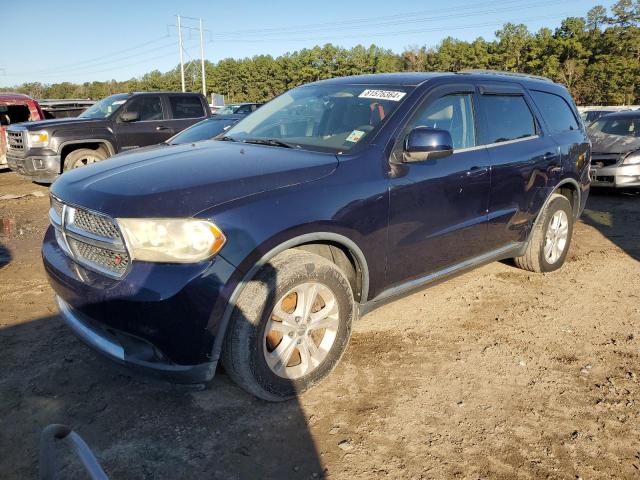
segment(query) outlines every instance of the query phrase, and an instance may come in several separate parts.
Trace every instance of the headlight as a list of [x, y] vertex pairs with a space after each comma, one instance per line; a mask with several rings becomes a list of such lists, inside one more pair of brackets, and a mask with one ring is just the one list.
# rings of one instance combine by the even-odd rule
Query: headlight
[[197, 219], [147, 219], [121, 218], [117, 220], [123, 233], [126, 244], [133, 259], [152, 262], [187, 263], [193, 263], [205, 260], [216, 254], [222, 247], [227, 239], [219, 228], [209, 221]]
[[624, 165], [636, 165], [640, 164], [640, 151], [635, 151], [626, 156], [622, 163]]
[[38, 132], [28, 132], [28, 142], [31, 147], [46, 147], [49, 142], [49, 136], [48, 132], [44, 131]]

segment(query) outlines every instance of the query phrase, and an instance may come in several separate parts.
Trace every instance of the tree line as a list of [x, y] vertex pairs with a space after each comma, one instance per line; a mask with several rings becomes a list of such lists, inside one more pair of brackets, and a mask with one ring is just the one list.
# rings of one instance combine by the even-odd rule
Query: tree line
[[[557, 29], [542, 28], [534, 34], [523, 24], [506, 23], [496, 34], [496, 39], [488, 41], [480, 37], [472, 41], [461, 41], [449, 36], [435, 47], [411, 46], [399, 53], [374, 45], [367, 47], [359, 45], [349, 49], [327, 44], [278, 56], [262, 55], [241, 59], [226, 58], [217, 63], [205, 62], [207, 91], [224, 94], [227, 102], [266, 101], [290, 88], [309, 82], [341, 76], [371, 73], [406, 71], [458, 71], [468, 69], [494, 69], [542, 75], [567, 86], [578, 104], [640, 104], [640, 0], [620, 0], [609, 9], [596, 5], [583, 17], [565, 18]], [[30, 82], [11, 88], [0, 88], [0, 91], [17, 91], [38, 98], [83, 98], [98, 99], [114, 93], [125, 92], [181, 89], [180, 70], [179, 66], [165, 73], [155, 70], [140, 77], [122, 81], [97, 81], [78, 84], [67, 82], [48, 84]], [[186, 85], [188, 91], [201, 91], [200, 68], [187, 69]]]

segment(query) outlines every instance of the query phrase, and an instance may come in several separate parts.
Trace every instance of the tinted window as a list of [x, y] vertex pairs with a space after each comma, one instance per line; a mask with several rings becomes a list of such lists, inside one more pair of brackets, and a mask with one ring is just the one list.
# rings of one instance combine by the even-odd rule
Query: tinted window
[[243, 105], [239, 107], [238, 107], [235, 113], [240, 114], [248, 114], [252, 112], [256, 109], [255, 105]]
[[469, 95], [447, 95], [435, 101], [424, 108], [410, 124], [410, 128], [420, 127], [426, 127], [436, 129], [446, 130], [450, 132], [454, 145], [454, 149], [466, 148], [475, 146], [475, 136], [474, 119], [471, 96]]
[[536, 134], [535, 121], [533, 116], [523, 97], [518, 95], [482, 95], [481, 98], [482, 105], [485, 112], [487, 137], [485, 143], [496, 143], [528, 137]]
[[191, 96], [169, 96], [169, 99], [174, 118], [178, 119], [203, 117], [205, 114], [203, 106], [199, 98]]
[[574, 130], [578, 130], [579, 126], [575, 116], [567, 102], [561, 97], [557, 95], [545, 92], [537, 91], [532, 91], [532, 97], [553, 133], [564, 132]]
[[126, 109], [127, 112], [138, 112], [138, 121], [162, 120], [164, 118], [162, 108], [160, 96], [144, 95], [135, 97], [127, 104]]

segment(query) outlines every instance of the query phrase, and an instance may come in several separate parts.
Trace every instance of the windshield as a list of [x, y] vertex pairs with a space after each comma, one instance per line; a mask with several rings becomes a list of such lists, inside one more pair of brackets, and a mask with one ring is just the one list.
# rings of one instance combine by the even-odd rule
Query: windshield
[[211, 118], [202, 121], [183, 131], [166, 142], [173, 145], [197, 142], [199, 141], [212, 139], [226, 130], [239, 121], [233, 118]]
[[127, 94], [116, 94], [105, 98], [96, 103], [79, 115], [80, 118], [101, 119], [109, 116], [123, 104], [125, 103], [129, 95]]
[[628, 116], [618, 117], [604, 116], [592, 124], [589, 128], [591, 130], [611, 135], [635, 137], [640, 137], [640, 117], [626, 117]]
[[237, 110], [239, 107], [239, 105], [228, 105], [224, 107], [223, 107], [216, 112], [217, 115], [227, 115], [234, 114]]
[[410, 89], [396, 86], [352, 85], [321, 84], [301, 87], [289, 91], [263, 106], [231, 128], [222, 139], [255, 143], [260, 143], [329, 152], [344, 152], [363, 142], [397, 107]]

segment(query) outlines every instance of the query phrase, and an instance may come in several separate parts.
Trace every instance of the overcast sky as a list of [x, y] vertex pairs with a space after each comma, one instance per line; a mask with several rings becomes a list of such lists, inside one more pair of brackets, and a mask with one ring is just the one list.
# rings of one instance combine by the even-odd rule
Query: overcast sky
[[[2, 15], [2, 47], [0, 51], [0, 86], [9, 86], [32, 81], [51, 83], [63, 81], [124, 80], [157, 69], [165, 72], [179, 63], [176, 27], [176, 14], [203, 19], [205, 31], [205, 58], [214, 62], [227, 57], [239, 58], [261, 54], [277, 55], [328, 42], [347, 47], [371, 43], [400, 52], [409, 45], [435, 45], [447, 36], [468, 40], [481, 36], [489, 40], [504, 22], [525, 23], [533, 32], [544, 26], [555, 28], [566, 16], [583, 16], [595, 4], [610, 6], [615, 0], [509, 0], [485, 2], [468, 0], [382, 1], [352, 2], [325, 0], [310, 2], [284, 0], [229, 2], [186, 0], [176, 1], [70, 0], [58, 2], [34, 0], [21, 2], [0, 0]], [[199, 35], [197, 31], [184, 29], [185, 60], [200, 58]], [[198, 28], [198, 20], [184, 19], [183, 26]]]

